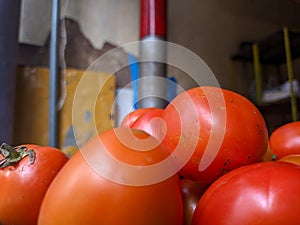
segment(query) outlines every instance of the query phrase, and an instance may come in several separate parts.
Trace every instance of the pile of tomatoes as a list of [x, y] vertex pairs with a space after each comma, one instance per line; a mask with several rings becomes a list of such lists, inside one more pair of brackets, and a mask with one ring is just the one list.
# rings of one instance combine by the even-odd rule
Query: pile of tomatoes
[[256, 225], [299, 224], [300, 216], [300, 155], [300, 122], [293, 122], [280, 127], [269, 136], [267, 128], [263, 117], [255, 105], [246, 98], [235, 92], [216, 87], [206, 86], [191, 89], [179, 94], [165, 109], [155, 108], [145, 108], [136, 110], [128, 114], [122, 122], [121, 126], [101, 133], [87, 142], [79, 151], [69, 158], [57, 149], [33, 145], [26, 145], [13, 148], [7, 145], [1, 145], [0, 172], [0, 225], [83, 225], [105, 224], [114, 225], [201, 225], [205, 224], [220, 225], [238, 225], [243, 224]]

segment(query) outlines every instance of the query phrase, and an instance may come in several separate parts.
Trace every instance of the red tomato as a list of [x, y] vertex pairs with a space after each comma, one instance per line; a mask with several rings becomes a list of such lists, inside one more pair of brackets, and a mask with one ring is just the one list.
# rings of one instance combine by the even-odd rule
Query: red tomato
[[158, 108], [156, 109], [150, 110], [139, 117], [131, 126], [131, 128], [138, 129], [142, 130], [146, 132], [154, 137], [158, 138], [164, 135], [159, 132], [163, 132], [162, 128], [163, 124], [162, 123], [163, 121], [161, 117], [164, 111], [163, 109]]
[[[21, 147], [13, 148], [3, 143], [0, 150], [3, 157], [1, 158], [0, 179], [0, 223], [3, 225], [36, 225], [41, 204], [48, 187], [60, 169], [61, 169], [68, 159], [64, 153], [57, 149], [45, 146], [29, 145], [22, 145]], [[16, 158], [11, 158], [11, 156], [16, 156]]]
[[264, 119], [258, 109], [246, 98], [234, 92], [215, 87], [206, 86], [191, 89], [184, 92], [175, 98], [166, 108], [162, 116], [166, 127], [166, 134], [163, 139], [163, 143], [173, 155], [175, 161], [177, 161], [179, 166], [183, 167], [180, 171], [181, 175], [192, 180], [202, 183], [210, 183], [227, 172], [243, 165], [261, 161], [266, 151], [268, 144], [268, 133]]
[[287, 155], [280, 158], [278, 161], [281, 161], [291, 163], [293, 164], [300, 165], [300, 154], [290, 154], [292, 155]]
[[201, 184], [185, 178], [181, 180], [181, 184], [183, 200], [184, 212], [184, 220], [183, 225], [191, 225], [192, 217], [196, 207], [201, 197], [208, 187], [210, 185]]
[[272, 154], [276, 155], [276, 159], [278, 159], [284, 156], [292, 154], [300, 154], [300, 121], [296, 121], [298, 122], [292, 122], [281, 126], [271, 133], [269, 143], [270, 141], [270, 149], [272, 153]]
[[263, 161], [273, 161], [274, 159], [273, 158], [273, 154], [271, 152], [269, 145], [268, 146], [267, 151], [265, 153], [263, 157]]
[[159, 108], [140, 108], [131, 112], [126, 116], [125, 117], [122, 121], [120, 127], [132, 127], [132, 126], [136, 121], [136, 120], [144, 114], [153, 110], [155, 111], [158, 110], [163, 110]]
[[181, 225], [183, 220], [182, 211], [182, 200], [180, 182], [178, 174], [174, 174], [169, 176], [161, 176], [164, 171], [164, 166], [159, 168], [158, 163], [165, 159], [168, 155], [167, 151], [162, 147], [156, 139], [143, 131], [125, 128], [117, 128], [100, 134], [91, 140], [86, 144], [75, 154], [72, 157], [57, 176], [48, 190], [43, 202], [40, 213], [39, 221], [38, 225], [49, 225], [68, 224], [72, 225], [93, 224], [109, 224], [152, 225]]
[[216, 180], [207, 190], [201, 198], [196, 208], [191, 225], [201, 225], [205, 224], [222, 225], [239, 225], [243, 224], [252, 225], [280, 225], [284, 224], [295, 225], [299, 225], [300, 215], [300, 167], [288, 163], [274, 162], [263, 162], [244, 166], [234, 170]]

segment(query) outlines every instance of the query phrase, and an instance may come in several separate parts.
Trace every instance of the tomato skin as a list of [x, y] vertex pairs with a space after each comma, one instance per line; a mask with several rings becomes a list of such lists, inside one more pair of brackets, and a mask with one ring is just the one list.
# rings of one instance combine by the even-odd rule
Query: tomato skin
[[50, 184], [58, 172], [68, 160], [67, 156], [60, 150], [51, 147], [28, 144], [29, 145], [22, 145], [34, 150], [36, 157], [34, 163], [31, 165], [27, 156], [13, 166], [10, 166], [0, 169], [0, 223], [3, 225], [36, 225], [40, 207], [44, 196]]
[[284, 162], [276, 162], [263, 162], [245, 166], [234, 170], [226, 174], [218, 179], [209, 187], [200, 200], [196, 208], [193, 218], [192, 225], [212, 224], [217, 225], [239, 225], [243, 224], [256, 225], [280, 225], [284, 224], [295, 225], [299, 224], [300, 214], [299, 215], [300, 207], [300, 167]]
[[276, 159], [279, 159], [284, 156], [292, 154], [300, 154], [300, 121], [296, 121], [296, 122], [287, 123], [287, 124], [281, 126], [274, 130], [270, 136], [270, 149], [272, 153], [272, 154], [276, 155]]
[[264, 155], [263, 157], [263, 161], [273, 161], [274, 159], [273, 158], [273, 154], [272, 154], [270, 149], [270, 145], [268, 143], [268, 147], [267, 150]]
[[131, 128], [134, 123], [135, 123], [137, 119], [143, 115], [148, 112], [155, 111], [159, 111], [163, 109], [159, 108], [152, 107], [150, 108], [140, 108], [135, 110], [131, 112], [126, 116], [125, 117], [122, 121], [120, 127], [129, 127]]
[[[116, 133], [120, 131], [125, 131], [124, 128], [116, 128], [100, 134], [83, 146], [79, 152], [74, 155], [56, 177], [49, 189], [44, 199], [41, 209], [38, 225], [45, 225], [70, 224], [74, 225], [91, 224], [104, 224], [157, 225], [164, 225], [168, 224], [181, 225], [183, 220], [182, 211], [182, 200], [179, 177], [177, 173], [161, 182], [147, 185], [135, 186], [117, 183], [100, 175], [95, 168], [86, 161], [86, 155], [89, 154], [93, 158], [97, 158], [98, 151], [101, 151], [98, 140], [100, 140], [110, 154], [121, 161], [131, 165], [146, 165], [158, 162], [166, 156], [159, 145], [150, 151], [137, 151], [128, 147], [129, 145], [122, 145]], [[156, 143], [159, 141], [144, 132], [139, 130], [132, 130], [133, 133], [143, 140], [148, 138]], [[128, 176], [128, 171], [122, 171], [110, 164], [102, 160], [106, 169], [111, 168], [112, 172], [117, 176], [124, 173]]]
[[[184, 92], [175, 98], [166, 108], [162, 116], [166, 127], [166, 135], [163, 139], [163, 144], [168, 148], [171, 153], [179, 146], [184, 150], [175, 157], [179, 158], [188, 152], [193, 151], [191, 156], [180, 171], [181, 175], [189, 179], [202, 183], [211, 183], [219, 177], [228, 172], [243, 165], [257, 162], [262, 160], [268, 145], [268, 134], [266, 125], [263, 117], [254, 104], [244, 97], [234, 92], [216, 87], [205, 86], [191, 89]], [[199, 167], [205, 152], [208, 155], [215, 155], [212, 162], [205, 168], [200, 171]], [[209, 143], [213, 143], [210, 149], [207, 148]], [[191, 144], [192, 140], [197, 143]]]
[[184, 214], [184, 220], [183, 225], [191, 225], [192, 217], [194, 213], [196, 207], [201, 197], [209, 186], [205, 184], [201, 184], [185, 178], [184, 177], [181, 181], [181, 185], [183, 198]]
[[163, 115], [164, 110], [159, 108], [155, 109], [156, 108], [151, 108], [153, 109], [146, 112], [138, 118], [137, 119], [131, 126], [131, 128], [138, 129], [142, 130], [146, 132], [154, 137], [158, 138], [162, 136], [164, 134], [161, 134], [163, 126], [162, 113]]
[[282, 157], [279, 159], [277, 160], [280, 161], [291, 163], [297, 165], [299, 165], [300, 167], [300, 154], [290, 154], [292, 155], [287, 155]]

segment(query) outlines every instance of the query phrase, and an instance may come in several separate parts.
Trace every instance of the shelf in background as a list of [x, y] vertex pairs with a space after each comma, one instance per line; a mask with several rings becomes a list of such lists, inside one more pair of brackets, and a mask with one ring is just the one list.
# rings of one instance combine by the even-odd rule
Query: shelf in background
[[[259, 42], [243, 42], [240, 44], [240, 48], [238, 52], [231, 57], [231, 60], [253, 62], [252, 44], [257, 43], [260, 48], [260, 63], [266, 65], [278, 65], [286, 63], [286, 56], [284, 44], [284, 38], [283, 31], [278, 31], [265, 38], [265, 39]], [[290, 44], [291, 50], [292, 60], [300, 57], [300, 32], [289, 31]]]
[[[300, 107], [300, 98], [296, 95], [295, 90], [292, 89], [289, 96], [283, 99], [266, 103], [263, 100], [263, 78], [261, 66], [276, 66], [278, 72], [278, 65], [286, 64], [288, 80], [290, 87], [294, 81], [294, 74], [292, 61], [300, 57], [300, 32], [296, 32], [295, 30], [289, 30], [286, 26], [281, 30], [273, 33], [259, 41], [245, 41], [241, 43], [238, 52], [231, 57], [231, 62], [237, 61], [244, 62], [248, 62], [253, 64], [253, 72], [254, 72], [256, 104], [264, 116], [270, 130], [271, 131], [279, 125], [289, 122], [298, 120], [298, 116]], [[279, 83], [283, 81], [279, 79]], [[281, 78], [279, 72], [279, 78]]]

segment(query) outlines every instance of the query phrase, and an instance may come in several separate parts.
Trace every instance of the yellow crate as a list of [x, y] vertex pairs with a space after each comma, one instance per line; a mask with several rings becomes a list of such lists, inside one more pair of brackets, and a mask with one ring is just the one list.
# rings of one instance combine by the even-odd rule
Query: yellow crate
[[[83, 144], [98, 132], [108, 130], [114, 126], [114, 119], [113, 104], [115, 96], [115, 76], [105, 73], [93, 71], [87, 71], [71, 69], [67, 69], [62, 77], [59, 98], [59, 103], [61, 103], [61, 107], [58, 111], [58, 140], [59, 148], [67, 154], [71, 155], [78, 150], [78, 146]], [[48, 145], [48, 139], [49, 91], [49, 69], [37, 67], [18, 67], [17, 72], [17, 84], [15, 114], [14, 139], [14, 145], [30, 143], [41, 145]], [[74, 129], [77, 135], [74, 138]], [[84, 79], [84, 86], [81, 84]], [[76, 100], [74, 97], [76, 93]]]

